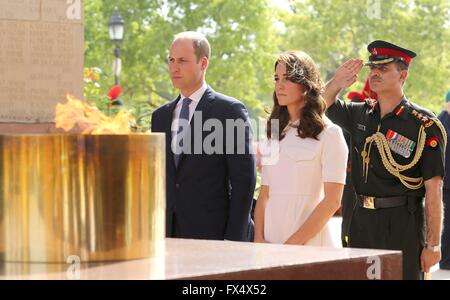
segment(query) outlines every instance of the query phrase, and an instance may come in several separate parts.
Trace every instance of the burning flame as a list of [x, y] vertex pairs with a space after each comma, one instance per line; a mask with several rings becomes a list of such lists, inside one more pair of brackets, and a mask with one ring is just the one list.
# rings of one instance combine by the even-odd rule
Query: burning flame
[[135, 124], [135, 118], [126, 110], [122, 110], [112, 117], [108, 117], [94, 106], [92, 106], [85, 102], [81, 101], [70, 95], [67, 95], [68, 102], [64, 104], [58, 103], [56, 107], [56, 114], [55, 118], [56, 128], [61, 128], [66, 131], [70, 131], [77, 125], [82, 130], [82, 134], [127, 134], [131, 133], [131, 128], [130, 124]]

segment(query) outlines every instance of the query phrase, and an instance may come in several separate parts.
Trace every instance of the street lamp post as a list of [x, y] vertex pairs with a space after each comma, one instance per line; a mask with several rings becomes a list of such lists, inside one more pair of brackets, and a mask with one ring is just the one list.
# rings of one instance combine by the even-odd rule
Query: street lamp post
[[115, 44], [115, 48], [114, 52], [115, 58], [113, 65], [113, 70], [115, 78], [115, 85], [119, 85], [120, 81], [121, 63], [121, 57], [120, 59], [121, 54], [120, 52], [121, 48], [121, 44], [123, 40], [124, 34], [124, 22], [116, 6], [113, 12], [108, 24], [109, 30], [109, 37]]

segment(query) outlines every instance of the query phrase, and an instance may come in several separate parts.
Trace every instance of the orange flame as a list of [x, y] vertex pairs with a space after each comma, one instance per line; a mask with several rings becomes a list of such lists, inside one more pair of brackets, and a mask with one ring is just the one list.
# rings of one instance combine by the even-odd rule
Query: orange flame
[[56, 107], [56, 114], [55, 118], [56, 128], [61, 128], [66, 131], [70, 131], [77, 125], [82, 130], [82, 134], [126, 134], [131, 133], [131, 129], [130, 124], [135, 123], [135, 118], [126, 110], [122, 110], [112, 117], [108, 117], [94, 106], [92, 106], [85, 102], [81, 101], [70, 95], [67, 95], [68, 102], [64, 104], [58, 103]]

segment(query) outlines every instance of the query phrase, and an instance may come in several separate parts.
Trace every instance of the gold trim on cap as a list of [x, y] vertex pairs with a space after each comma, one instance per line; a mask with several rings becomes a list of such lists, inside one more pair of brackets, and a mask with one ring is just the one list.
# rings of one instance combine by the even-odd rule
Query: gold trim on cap
[[385, 59], [377, 61], [370, 61], [364, 64], [367, 66], [374, 65], [378, 65], [390, 63], [394, 61], [396, 59], [394, 58], [389, 58]]

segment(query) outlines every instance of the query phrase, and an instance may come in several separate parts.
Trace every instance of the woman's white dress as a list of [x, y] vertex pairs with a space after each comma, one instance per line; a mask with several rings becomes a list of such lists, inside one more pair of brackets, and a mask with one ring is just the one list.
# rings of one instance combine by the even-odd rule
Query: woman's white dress
[[[271, 140], [267, 141], [261, 146], [262, 158], [262, 185], [269, 185], [269, 199], [265, 208], [264, 231], [264, 239], [271, 243], [284, 243], [307, 219], [324, 196], [323, 183], [328, 182], [345, 184], [348, 150], [341, 128], [325, 117], [326, 128], [322, 131], [317, 140], [310, 138], [305, 139], [298, 137], [296, 129], [289, 126], [285, 129], [286, 135], [278, 145]], [[328, 223], [317, 235], [308, 241], [306, 245], [335, 247]]]

